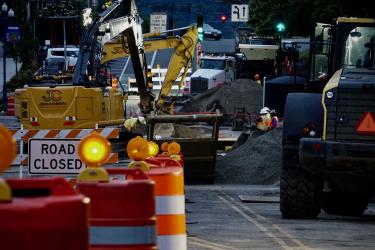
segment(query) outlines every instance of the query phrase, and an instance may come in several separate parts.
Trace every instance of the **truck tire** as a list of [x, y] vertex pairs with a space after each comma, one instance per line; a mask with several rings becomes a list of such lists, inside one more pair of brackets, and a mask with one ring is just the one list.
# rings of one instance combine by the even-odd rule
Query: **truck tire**
[[322, 207], [324, 211], [328, 214], [334, 215], [351, 216], [361, 216], [366, 209], [368, 204], [369, 198], [367, 197], [348, 195], [329, 193], [327, 194], [322, 194]]
[[317, 184], [312, 175], [311, 175], [302, 169], [298, 168], [282, 168], [281, 172], [280, 191], [280, 210], [284, 219], [311, 219], [316, 218], [319, 213], [321, 209], [319, 205]]
[[317, 127], [316, 133], [318, 137], [322, 134], [323, 120], [323, 110], [321, 104], [321, 94], [301, 93], [290, 93], [287, 97], [284, 112], [283, 137], [283, 162], [281, 171], [280, 192], [280, 208], [283, 218], [300, 219], [314, 219], [320, 212], [321, 208], [319, 204], [318, 189], [318, 177], [311, 174], [302, 169], [299, 162], [299, 141], [304, 136], [303, 129], [310, 121], [316, 123]]

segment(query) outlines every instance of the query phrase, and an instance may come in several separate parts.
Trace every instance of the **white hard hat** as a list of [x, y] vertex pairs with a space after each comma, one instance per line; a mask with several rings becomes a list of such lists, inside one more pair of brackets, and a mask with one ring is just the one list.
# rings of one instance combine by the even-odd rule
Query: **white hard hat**
[[152, 68], [150, 64], [149, 66], [148, 64], [147, 69], [151, 70]]
[[139, 116], [138, 119], [138, 121], [142, 124], [146, 124], [146, 121], [144, 117], [143, 116]]
[[267, 114], [271, 112], [269, 108], [268, 107], [264, 107], [260, 110], [260, 114]]

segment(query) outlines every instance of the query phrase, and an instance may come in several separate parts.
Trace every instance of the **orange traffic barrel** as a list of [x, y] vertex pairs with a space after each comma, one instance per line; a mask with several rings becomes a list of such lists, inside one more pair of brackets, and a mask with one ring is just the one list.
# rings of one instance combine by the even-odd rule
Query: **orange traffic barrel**
[[89, 200], [82, 195], [77, 193], [64, 179], [55, 177], [56, 178], [40, 178], [17, 180], [10, 179], [6, 181], [11, 190], [12, 196], [9, 200], [0, 200], [0, 250], [27, 250], [31, 249], [46, 250], [82, 250], [89, 249], [88, 234], [88, 206]]
[[151, 166], [150, 170], [145, 172], [151, 179], [155, 181], [156, 208], [157, 224], [157, 242], [159, 250], [183, 250], [187, 249], [186, 226], [185, 206], [184, 185], [184, 178], [183, 169], [175, 160], [176, 166], [159, 167]]
[[115, 169], [106, 169], [109, 175], [125, 175], [126, 180], [118, 180], [110, 182], [106, 182], [84, 181], [80, 180], [77, 184], [77, 188], [80, 192], [89, 197], [91, 202], [90, 211], [90, 249], [95, 250], [113, 249], [120, 250], [120, 249], [149, 250], [157, 249], [156, 238], [155, 187], [154, 182], [147, 177], [141, 170], [137, 169], [113, 168]]

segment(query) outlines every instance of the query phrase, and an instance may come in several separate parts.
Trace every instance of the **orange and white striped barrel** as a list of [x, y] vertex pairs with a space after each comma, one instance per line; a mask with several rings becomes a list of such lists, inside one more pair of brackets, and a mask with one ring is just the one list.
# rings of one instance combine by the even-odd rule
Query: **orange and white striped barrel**
[[160, 250], [187, 250], [186, 225], [185, 207], [184, 184], [184, 176], [182, 166], [176, 167], [153, 167], [145, 173], [151, 179], [155, 181], [156, 208], [157, 226], [157, 245]]
[[90, 250], [157, 250], [155, 227], [156, 223], [155, 210], [154, 182], [149, 179], [142, 171], [134, 169], [115, 168], [113, 169], [107, 169], [109, 174], [114, 175], [125, 175], [128, 180], [105, 183], [100, 183], [92, 181], [81, 181], [77, 183], [77, 190], [89, 197], [91, 202], [90, 211]]

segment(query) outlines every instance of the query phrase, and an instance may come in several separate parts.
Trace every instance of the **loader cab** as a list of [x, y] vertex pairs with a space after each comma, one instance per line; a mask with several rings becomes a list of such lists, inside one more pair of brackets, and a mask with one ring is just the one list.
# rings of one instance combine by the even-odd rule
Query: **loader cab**
[[312, 92], [319, 92], [331, 76], [339, 69], [345, 67], [368, 68], [374, 66], [374, 51], [375, 29], [375, 23], [374, 19], [358, 18], [346, 18], [340, 17], [332, 24], [327, 24], [317, 23], [315, 29], [314, 35], [311, 39], [310, 62], [310, 74], [307, 82], [313, 85], [318, 85], [318, 89]]
[[[309, 43], [309, 51], [307, 67], [302, 69], [308, 73], [303, 75], [296, 66], [296, 59], [293, 57], [291, 74], [282, 76], [267, 80], [265, 84], [264, 105], [268, 107], [276, 110], [280, 113], [284, 113], [284, 106], [287, 95], [292, 92], [322, 93], [324, 86], [337, 70], [344, 67], [354, 67], [358, 68], [369, 67], [374, 64], [373, 60], [374, 56], [373, 38], [375, 30], [375, 20], [368, 18], [356, 18], [338, 17], [331, 24], [317, 23], [314, 28]], [[293, 46], [298, 47], [300, 43], [296, 42]], [[367, 60], [363, 57], [367, 51]], [[279, 65], [283, 63], [278, 60]]]

